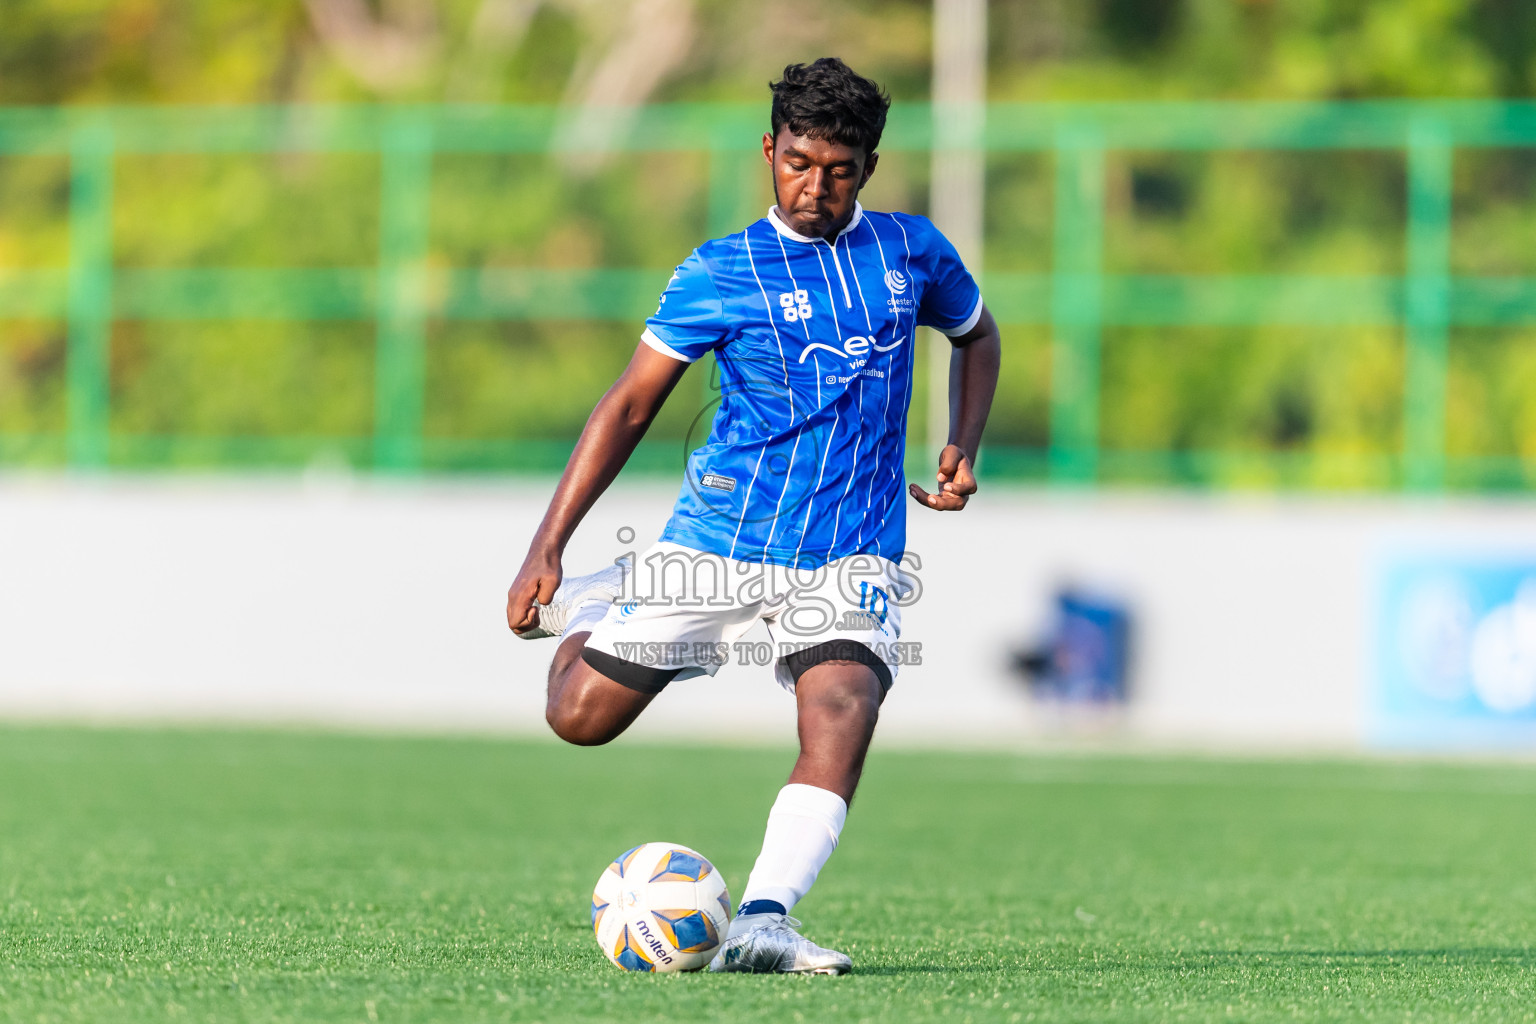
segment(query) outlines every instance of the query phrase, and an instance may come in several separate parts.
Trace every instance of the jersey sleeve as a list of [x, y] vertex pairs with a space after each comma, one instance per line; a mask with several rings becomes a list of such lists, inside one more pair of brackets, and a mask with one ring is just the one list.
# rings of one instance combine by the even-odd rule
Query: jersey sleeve
[[956, 337], [967, 333], [974, 328], [980, 317], [982, 302], [980, 290], [954, 247], [938, 229], [930, 229], [930, 250], [931, 256], [930, 277], [923, 292], [917, 314], [917, 324], [934, 328], [951, 337]]
[[657, 311], [647, 320], [641, 341], [663, 354], [690, 363], [727, 340], [728, 331], [723, 302], [699, 254], [696, 250], [677, 268], [662, 295]]

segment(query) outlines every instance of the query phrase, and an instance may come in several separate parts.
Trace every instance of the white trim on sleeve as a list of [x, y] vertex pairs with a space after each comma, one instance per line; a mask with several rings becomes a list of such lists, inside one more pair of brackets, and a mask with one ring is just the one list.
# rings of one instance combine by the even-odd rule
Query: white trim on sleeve
[[982, 297], [978, 296], [977, 304], [971, 313], [961, 325], [953, 328], [937, 328], [944, 334], [952, 338], [962, 336], [974, 329], [978, 322], [984, 305]]
[[695, 361], [674, 349], [657, 336], [650, 328], [646, 328], [641, 336], [641, 341], [660, 353], [685, 363], [691, 363]]

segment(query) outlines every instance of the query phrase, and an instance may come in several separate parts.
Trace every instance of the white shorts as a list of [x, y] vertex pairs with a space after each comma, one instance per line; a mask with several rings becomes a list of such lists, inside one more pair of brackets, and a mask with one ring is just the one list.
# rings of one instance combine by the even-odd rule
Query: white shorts
[[[659, 542], [638, 558], [623, 599], [614, 603], [592, 629], [584, 654], [589, 664], [627, 686], [656, 693], [672, 679], [714, 674], [724, 663], [773, 664], [778, 682], [793, 693], [798, 676], [813, 664], [829, 660], [858, 660], [870, 665], [888, 688], [902, 663], [916, 661], [916, 645], [900, 643], [900, 609], [916, 596], [916, 581], [893, 561], [874, 555], [852, 555], [813, 570], [738, 561], [669, 542]], [[741, 640], [759, 620], [767, 626], [770, 639], [766, 644]]]

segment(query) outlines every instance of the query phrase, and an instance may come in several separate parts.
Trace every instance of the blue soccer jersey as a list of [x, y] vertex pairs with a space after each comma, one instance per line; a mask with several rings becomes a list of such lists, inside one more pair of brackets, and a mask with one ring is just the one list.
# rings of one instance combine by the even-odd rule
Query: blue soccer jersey
[[718, 361], [722, 395], [707, 443], [689, 456], [684, 485], [662, 539], [742, 561], [814, 567], [858, 552], [900, 561], [905, 547], [904, 450], [919, 324], [956, 337], [973, 329], [981, 314], [980, 291], [950, 243], [925, 217], [866, 211], [857, 206], [849, 225], [832, 241], [798, 235], [773, 212], [737, 234], [705, 243], [678, 267], [643, 335], [644, 342], [666, 355], [690, 362], [713, 350]]

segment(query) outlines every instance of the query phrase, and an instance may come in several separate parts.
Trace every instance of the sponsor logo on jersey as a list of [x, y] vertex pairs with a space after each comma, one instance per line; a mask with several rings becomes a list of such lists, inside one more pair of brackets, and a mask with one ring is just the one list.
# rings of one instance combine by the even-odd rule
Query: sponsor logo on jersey
[[887, 287], [893, 295], [903, 295], [907, 289], [908, 283], [905, 275], [895, 270], [888, 270], [884, 276], [884, 281]]
[[780, 293], [779, 301], [784, 319], [788, 322], [793, 323], [805, 319], [809, 319], [812, 315], [812, 308], [809, 301], [808, 291], [804, 289], [797, 289], [791, 292]]
[[820, 342], [811, 342], [805, 346], [798, 361], [802, 364], [813, 350], [820, 349], [839, 357], [854, 359], [862, 359], [868, 357], [871, 351], [878, 353], [888, 352], [900, 346], [904, 339], [899, 335], [888, 344], [882, 344], [876, 335], [869, 336], [853, 336], [842, 340], [842, 349]]
[[736, 482], [734, 478], [713, 474], [704, 474], [701, 480], [702, 486], [730, 492], [735, 490]]

